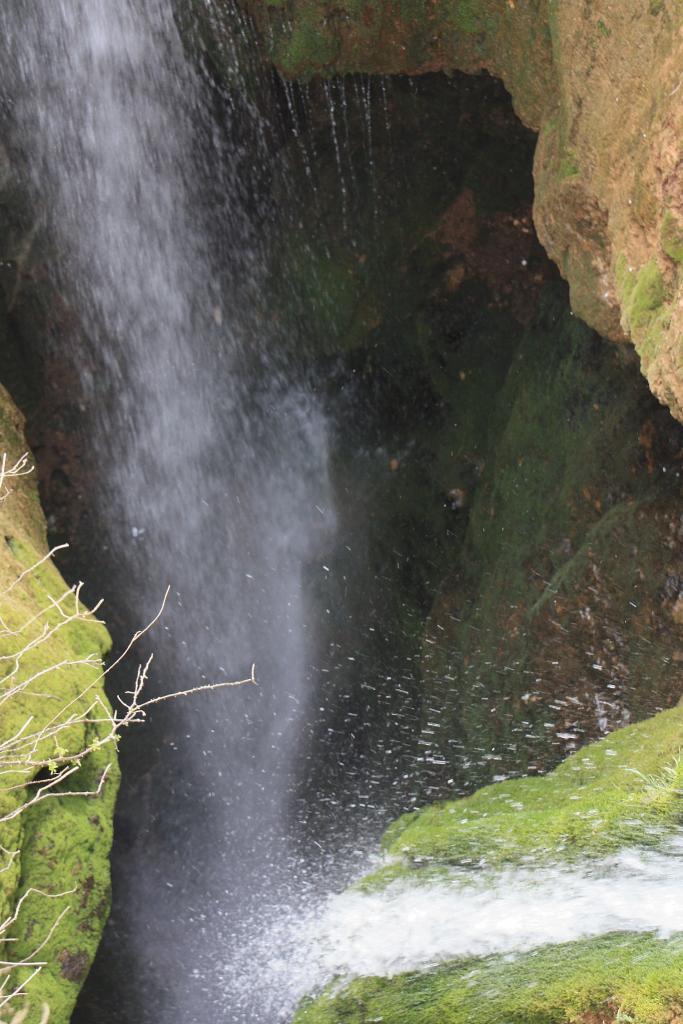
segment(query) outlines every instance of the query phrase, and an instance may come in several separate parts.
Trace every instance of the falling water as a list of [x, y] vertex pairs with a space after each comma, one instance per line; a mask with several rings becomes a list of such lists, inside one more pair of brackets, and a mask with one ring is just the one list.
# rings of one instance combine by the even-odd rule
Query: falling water
[[[131, 781], [123, 824], [130, 846], [125, 877], [119, 879], [117, 904], [138, 933], [127, 973], [146, 994], [144, 1007], [131, 1010], [124, 990], [112, 1019], [205, 1021], [210, 1004], [234, 1020], [262, 1020], [256, 992], [238, 1010], [228, 977], [216, 991], [216, 947], [222, 947], [221, 964], [232, 957], [226, 935], [243, 944], [247, 929], [262, 925], [275, 893], [290, 886], [286, 819], [296, 727], [307, 705], [307, 610], [302, 574], [335, 526], [328, 481], [325, 421], [309, 388], [291, 385], [257, 305], [262, 255], [250, 217], [248, 180], [259, 174], [258, 116], [252, 108], [226, 103], [222, 116], [246, 121], [225, 126], [234, 148], [226, 155], [211, 149], [208, 93], [183, 52], [169, 0], [34, 0], [4, 6], [0, 19], [5, 48], [3, 84], [11, 99], [17, 146], [25, 157], [32, 189], [56, 253], [55, 278], [83, 328], [73, 353], [103, 486], [93, 497], [104, 559], [140, 624], [155, 614], [167, 584], [173, 589], [156, 668], [167, 691], [245, 674], [256, 660], [260, 687], [165, 713], [153, 772]], [[242, 127], [258, 140], [245, 165], [239, 137]], [[229, 266], [216, 265], [221, 246], [229, 251]], [[177, 975], [178, 950], [192, 969]], [[183, 748], [182, 771], [173, 763], [173, 749]]]
[[347, 189], [342, 161], [340, 142], [338, 131], [337, 118], [333, 88], [326, 80], [323, 84], [329, 115], [329, 121], [338, 173], [340, 190], [342, 201], [342, 214], [345, 228], [346, 228], [347, 208]]

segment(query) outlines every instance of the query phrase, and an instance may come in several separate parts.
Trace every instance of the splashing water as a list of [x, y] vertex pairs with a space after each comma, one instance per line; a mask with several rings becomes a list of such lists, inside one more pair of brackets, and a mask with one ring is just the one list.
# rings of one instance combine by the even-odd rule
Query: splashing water
[[[271, 929], [266, 929], [259, 943], [257, 959], [268, 980], [265, 990], [282, 993], [280, 1007], [272, 1007], [272, 1019], [285, 1021], [304, 995], [318, 991], [334, 979], [340, 985], [362, 976], [391, 977], [404, 972], [427, 970], [448, 961], [499, 954], [520, 954], [545, 945], [593, 937], [612, 932], [652, 932], [666, 939], [683, 930], [683, 838], [660, 852], [625, 851], [604, 861], [572, 867], [516, 868], [495, 873], [452, 870], [438, 880], [395, 881], [380, 891], [349, 890], [320, 903], [313, 912], [280, 917]], [[248, 960], [255, 956], [252, 948], [245, 957], [244, 978], [249, 978]]]

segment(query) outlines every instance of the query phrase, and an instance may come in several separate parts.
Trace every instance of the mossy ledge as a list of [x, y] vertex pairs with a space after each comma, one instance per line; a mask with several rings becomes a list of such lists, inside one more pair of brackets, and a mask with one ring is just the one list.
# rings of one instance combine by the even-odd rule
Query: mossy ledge
[[340, 991], [333, 984], [319, 999], [306, 1001], [295, 1018], [295, 1024], [425, 1024], [577, 1024], [610, 1024], [617, 1021], [632, 1024], [665, 1024], [681, 1020], [677, 1013], [683, 994], [683, 939], [664, 941], [650, 935], [611, 934], [603, 937], [544, 948], [517, 958], [499, 957], [455, 962], [429, 972], [404, 974], [393, 978], [362, 978]]
[[[399, 818], [385, 833], [384, 849], [393, 860], [359, 884], [376, 889], [404, 876], [428, 878], [447, 865], [500, 867], [513, 864], [557, 863], [608, 855], [626, 846], [655, 846], [680, 825], [683, 808], [683, 766], [679, 757], [683, 740], [683, 707], [679, 705], [646, 721], [620, 730], [572, 755], [550, 774], [492, 784], [465, 798], [433, 805]], [[666, 941], [651, 935], [614, 934], [545, 948], [515, 958], [495, 957], [454, 962], [428, 972], [355, 980], [341, 990], [336, 983], [318, 997], [304, 1001], [295, 1024], [365, 1024], [380, 1020], [385, 1024], [565, 1024], [576, 1022], [629, 1021], [635, 1024], [660, 1024], [675, 1020], [683, 994], [683, 937]]]
[[[115, 750], [109, 744], [85, 756], [77, 773], [69, 779], [69, 788], [81, 792], [96, 790], [106, 765], [111, 766], [99, 797], [59, 797], [43, 800], [0, 826], [0, 848], [17, 854], [0, 874], [0, 921], [12, 916], [22, 895], [38, 889], [26, 898], [9, 935], [12, 962], [30, 958], [38, 947], [45, 966], [31, 981], [29, 968], [14, 971], [12, 984], [25, 983], [29, 1010], [23, 1024], [38, 1024], [49, 1007], [49, 1024], [67, 1024], [93, 958], [109, 911], [110, 887], [109, 855], [118, 776]], [[53, 604], [69, 590], [50, 559], [33, 569], [48, 553], [46, 528], [33, 475], [10, 480], [8, 494], [0, 504], [0, 624], [0, 695], [3, 689], [38, 675], [40, 686], [24, 689], [3, 706], [0, 718], [0, 742], [9, 740], [31, 718], [32, 733], [59, 717], [67, 706], [76, 722], [59, 735], [59, 752], [47, 741], [38, 749], [38, 758], [73, 755], [97, 742], [99, 726], [82, 720], [95, 695], [105, 702], [101, 679], [102, 660], [111, 645], [106, 628], [93, 617], [82, 616], [56, 628], [61, 617]], [[7, 453], [10, 464], [26, 451], [23, 420], [6, 391], [0, 386], [0, 451]], [[34, 794], [28, 774], [22, 771], [20, 788], [0, 791], [0, 814], [7, 815]], [[36, 645], [21, 655], [18, 673], [10, 676], [18, 652], [30, 641]], [[67, 614], [74, 612], [74, 596], [61, 602]], [[48, 638], [36, 643], [46, 622], [51, 630]], [[14, 1003], [4, 1014], [11, 1019], [20, 1007]], [[63, 911], [65, 915], [53, 933], [52, 927]]]
[[397, 859], [404, 871], [416, 871], [431, 863], [492, 866], [606, 855], [630, 844], [653, 845], [681, 822], [683, 767], [679, 757], [683, 739], [683, 707], [679, 706], [637, 724], [622, 729], [574, 753], [548, 775], [516, 779], [489, 785], [462, 799], [431, 805], [400, 818], [387, 829], [383, 843], [386, 853]]

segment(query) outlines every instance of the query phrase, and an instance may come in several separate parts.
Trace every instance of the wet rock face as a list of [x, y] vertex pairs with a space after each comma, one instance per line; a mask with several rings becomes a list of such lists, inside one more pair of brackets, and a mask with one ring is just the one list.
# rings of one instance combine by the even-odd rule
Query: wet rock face
[[[246, 5], [261, 38], [265, 54], [287, 78], [307, 78], [349, 72], [416, 75], [435, 70], [476, 72], [485, 69], [503, 80], [523, 121], [539, 133], [535, 164], [536, 193], [534, 215], [539, 238], [569, 284], [573, 311], [604, 337], [633, 341], [652, 391], [679, 419], [683, 417], [683, 307], [680, 267], [683, 256], [683, 106], [680, 102], [683, 12], [676, 0], [635, 0], [627, 5], [608, 0], [587, 0], [570, 4], [555, 0], [441, 0], [410, 6], [378, 0], [359, 6], [348, 1], [331, 5], [325, 0], [248, 0]], [[204, 31], [220, 68], [219, 40], [233, 0], [223, 0], [209, 18], [205, 14]]]
[[[331, 724], [340, 737], [367, 730], [363, 754], [370, 762], [378, 736], [378, 769], [400, 775], [400, 733], [391, 723], [408, 713], [394, 695], [412, 687], [421, 727], [408, 769], [413, 801], [440, 800], [397, 820], [384, 837], [392, 863], [364, 882], [372, 888], [455, 864], [505, 864], [609, 854], [627, 844], [652, 842], [680, 822], [681, 695], [683, 539], [680, 509], [682, 428], [649, 393], [631, 346], [608, 344], [571, 313], [567, 292], [532, 232], [529, 164], [533, 142], [489, 79], [446, 81], [426, 74], [403, 95], [396, 82], [387, 90], [391, 143], [382, 141], [382, 105], [372, 109], [374, 186], [355, 207], [350, 161], [355, 132], [344, 135], [345, 219], [329, 116], [343, 107], [339, 80], [320, 104], [312, 84], [311, 120], [317, 158], [323, 239], [305, 222], [288, 235], [287, 285], [306, 294], [320, 340], [316, 358], [328, 369], [330, 415], [337, 418], [333, 472], [341, 518], [364, 523], [369, 538], [361, 558], [374, 569], [383, 618], [362, 617], [389, 636], [374, 665], [360, 659], [367, 685]], [[681, 948], [653, 937], [613, 934], [509, 958], [487, 957], [388, 978], [359, 978], [303, 1003], [295, 1020], [301, 1024], [335, 1024], [339, 1021], [456, 1024], [512, 1019], [550, 1024], [564, 1019], [670, 1021], [680, 1000]], [[328, 561], [333, 577], [352, 578], [342, 550]], [[313, 760], [336, 760], [329, 738]], [[343, 671], [342, 652], [334, 651], [329, 677]], [[488, 781], [494, 784], [455, 802], [454, 797]], [[398, 167], [388, 159], [391, 152], [412, 154]], [[657, 297], [657, 277], [639, 290]], [[392, 207], [391, 196], [398, 193], [412, 201]], [[641, 785], [656, 777], [656, 792]]]
[[[275, 0], [266, 4], [256, 0], [246, 0], [245, 6], [263, 36], [271, 58], [286, 77], [295, 78], [355, 72], [383, 75], [405, 74], [418, 75], [431, 72], [459, 70], [474, 74], [485, 68], [511, 88], [513, 81], [518, 87], [515, 100], [521, 117], [531, 126], [538, 128], [553, 83], [551, 34], [548, 26], [547, 0], [439, 0], [409, 4], [374, 0], [361, 6], [350, 0], [330, 6], [323, 0]], [[231, 5], [225, 0], [213, 18], [214, 32], [220, 23], [220, 9]]]
[[[40, 212], [32, 206], [25, 188], [19, 184], [21, 161], [18, 154], [7, 152], [0, 141], [0, 381], [25, 417], [26, 441], [35, 459], [35, 472], [52, 544], [71, 544], [71, 550], [64, 553], [59, 568], [71, 579], [83, 574], [76, 558], [80, 539], [93, 533], [89, 492], [91, 476], [97, 471], [83, 426], [87, 407], [81, 375], [105, 378], [103, 366], [76, 367], [69, 355], [77, 348], [78, 336], [83, 330], [73, 308], [57, 284], [61, 262], [47, 236]], [[95, 591], [87, 596], [94, 604], [101, 596]]]
[[[543, 771], [573, 750], [620, 726], [674, 704], [681, 694], [682, 621], [678, 582], [683, 552], [679, 500], [683, 429], [649, 393], [631, 346], [608, 344], [571, 313], [565, 285], [540, 245], [533, 228], [531, 162], [535, 138], [516, 118], [501, 84], [487, 77], [425, 75], [417, 80], [371, 81], [372, 163], [363, 147], [365, 110], [354, 106], [354, 80], [312, 83], [298, 137], [314, 153], [316, 223], [293, 216], [276, 270], [288, 289], [281, 305], [284, 326], [307, 318], [310, 329], [306, 359], [327, 379], [341, 531], [368, 541], [355, 569], [341, 539], [331, 578], [365, 574], [356, 637], [368, 622], [385, 638], [365, 676], [402, 681], [356, 694], [354, 708], [367, 744], [396, 777], [421, 775], [426, 796], [432, 798], [510, 773]], [[329, 594], [320, 595], [321, 606], [349, 607], [349, 593]], [[342, 173], [336, 157], [330, 114], [337, 113]], [[332, 679], [344, 671], [336, 646], [328, 666]], [[329, 764], [327, 732], [313, 763]], [[420, 764], [415, 771], [415, 703], [418, 707]], [[330, 727], [345, 736], [344, 709]], [[407, 737], [390, 733], [398, 721], [405, 721]], [[395, 160], [410, 147], [411, 161]]]

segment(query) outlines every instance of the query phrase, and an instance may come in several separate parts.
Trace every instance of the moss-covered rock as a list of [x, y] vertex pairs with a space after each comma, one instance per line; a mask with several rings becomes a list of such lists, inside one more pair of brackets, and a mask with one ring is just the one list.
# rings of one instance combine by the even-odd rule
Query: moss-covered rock
[[672, 211], [667, 210], [664, 215], [661, 230], [661, 237], [662, 247], [667, 256], [676, 263], [683, 263], [683, 227], [680, 216], [676, 216]]
[[[683, 706], [638, 725], [626, 728], [572, 756], [545, 778], [528, 778], [486, 787], [467, 798], [428, 807], [397, 820], [386, 833], [384, 847], [394, 862], [362, 881], [361, 886], [378, 888], [407, 875], [429, 877], [441, 867], [455, 864], [473, 867], [565, 862], [605, 855], [629, 845], [655, 845], [680, 825], [683, 815], [681, 748], [683, 741]], [[301, 1006], [296, 1024], [366, 1024], [380, 1019], [385, 1024], [496, 1024], [561, 1024], [565, 1022], [632, 1021], [641, 1024], [662, 1024], [673, 1020], [683, 994], [683, 936], [665, 941], [650, 935], [615, 934], [548, 947], [523, 955], [462, 960], [434, 969], [386, 978], [361, 978], [341, 988], [339, 984]]]
[[[619, 365], [618, 351], [603, 345], [567, 311], [559, 294], [546, 290], [537, 321], [520, 335], [511, 358], [504, 360], [502, 346], [483, 346], [475, 331], [459, 346], [457, 365], [465, 376], [451, 390], [452, 417], [437, 436], [439, 478], [444, 492], [465, 491], [468, 507], [454, 513], [465, 534], [437, 591], [425, 635], [422, 667], [425, 704], [422, 735], [425, 754], [442, 765], [443, 778], [453, 777], [463, 756], [468, 760], [467, 778], [481, 783], [496, 776], [542, 769], [589, 738], [676, 701], [681, 690], [673, 657], [683, 639], [674, 609], [678, 594], [672, 578], [670, 597], [666, 590], [669, 574], [677, 575], [679, 500], [675, 429], [669, 446], [667, 418], [639, 387], [637, 369]], [[495, 407], [481, 393], [487, 379], [499, 381]]]
[[576, 1024], [668, 1024], [677, 1020], [683, 993], [683, 940], [677, 938], [666, 942], [649, 935], [612, 935], [546, 948], [517, 957], [496, 957], [448, 964], [429, 972], [405, 974], [394, 978], [371, 978], [356, 980], [341, 991], [334, 985], [324, 995], [301, 1006], [295, 1024], [366, 1024], [382, 1020], [383, 1024]]
[[[85, 615], [74, 620], [76, 601], [47, 555], [46, 530], [34, 480], [25, 476], [8, 481], [9, 492], [0, 503], [0, 521], [3, 540], [0, 551], [0, 695], [19, 685], [19, 691], [1, 707], [0, 742], [6, 742], [23, 728], [28, 736], [49, 723], [75, 722], [55, 738], [43, 741], [33, 753], [33, 762], [68, 756], [95, 745], [96, 749], [82, 760], [80, 769], [46, 798], [0, 826], [0, 845], [9, 868], [0, 873], [0, 920], [12, 914], [20, 897], [29, 892], [10, 931], [9, 960], [31, 959], [37, 948], [44, 967], [27, 985], [30, 1024], [40, 1019], [44, 1006], [50, 1007], [50, 1024], [67, 1024], [81, 985], [92, 961], [109, 908], [109, 853], [112, 837], [113, 806], [119, 780], [114, 747], [96, 747], [105, 734], [96, 722], [106, 701], [102, 684], [102, 659], [111, 644], [103, 624]], [[23, 421], [4, 389], [0, 389], [0, 451], [7, 453], [10, 465], [26, 450]], [[0, 813], [8, 815], [37, 792], [31, 783], [42, 769], [19, 765], [11, 777], [14, 788], [0, 792]], [[87, 792], [98, 790], [105, 769], [108, 775], [99, 796], [60, 797], [59, 788]], [[13, 972], [13, 984], [28, 980], [32, 971], [28, 968]]]
[[680, 824], [683, 813], [681, 748], [683, 744], [683, 707], [677, 707], [636, 725], [624, 728], [572, 755], [546, 776], [524, 778], [493, 784], [457, 801], [434, 804], [399, 819], [386, 831], [383, 848], [407, 870], [417, 870], [433, 863], [504, 865], [590, 857], [612, 853], [628, 844], [644, 846], [660, 843], [664, 835]]
[[[290, 77], [361, 71], [374, 74], [417, 74], [444, 69], [476, 72], [485, 67], [516, 88], [516, 101], [523, 119], [537, 125], [551, 82], [551, 42], [545, 10], [547, 0], [528, 0], [513, 7], [507, 3], [483, 3], [473, 0], [439, 0], [435, 4], [424, 1], [357, 4], [354, 0], [337, 5], [333, 15], [322, 0], [282, 0], [267, 6], [267, 25], [259, 3], [248, 5], [269, 35], [271, 58]], [[527, 56], [531, 46], [536, 53], [532, 68]]]

